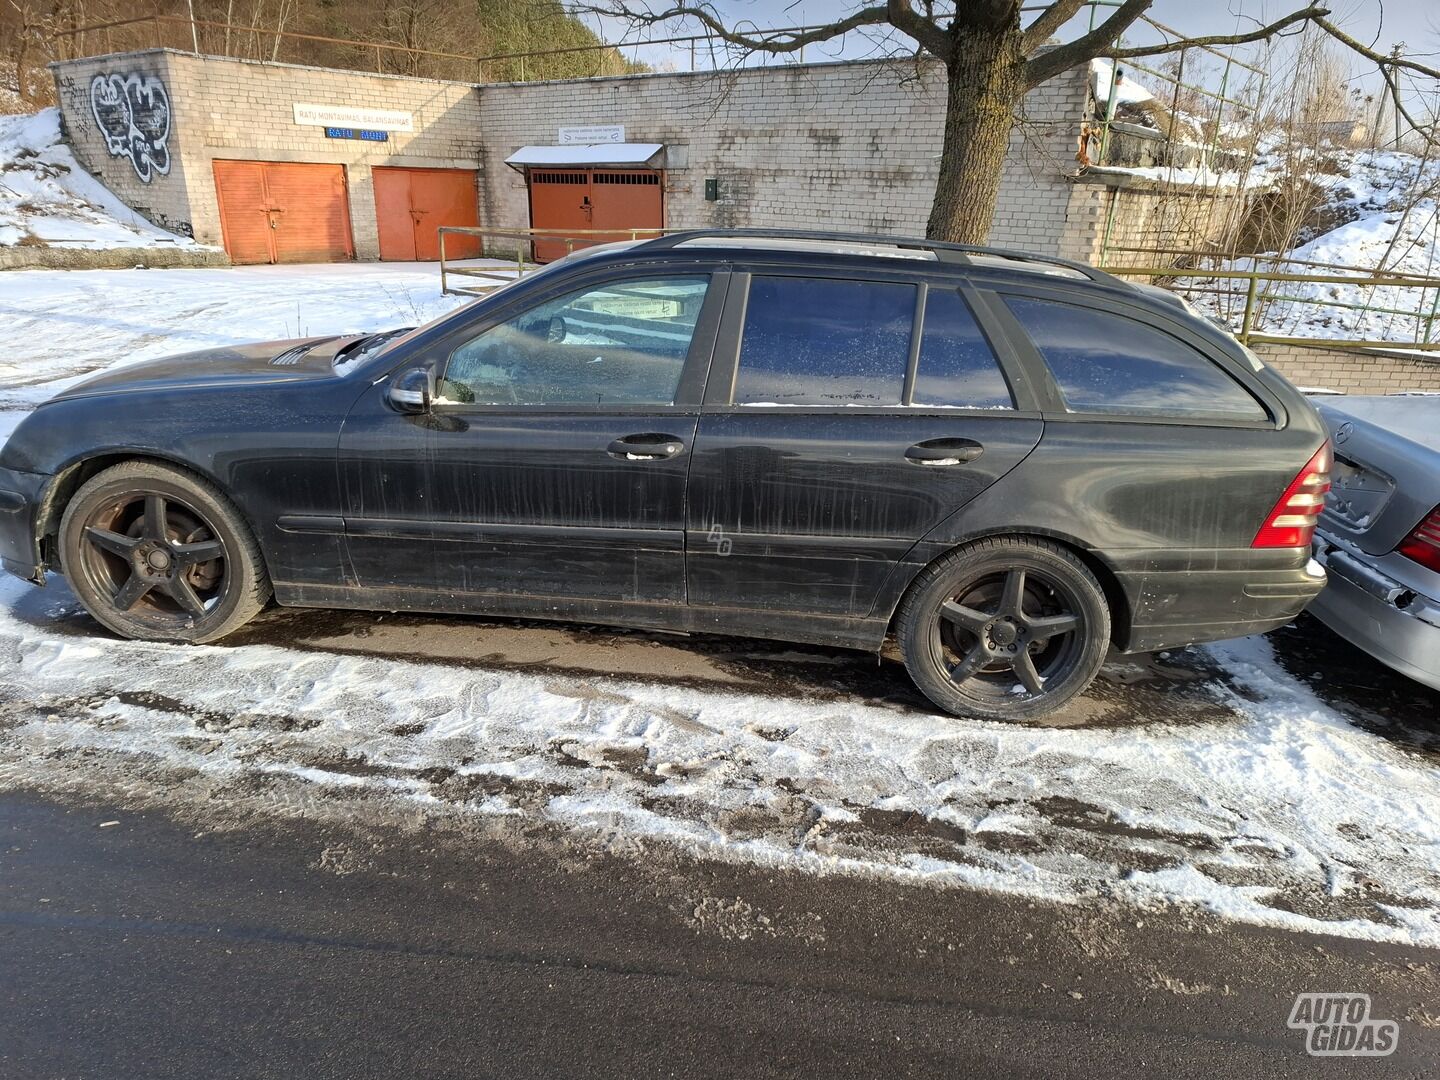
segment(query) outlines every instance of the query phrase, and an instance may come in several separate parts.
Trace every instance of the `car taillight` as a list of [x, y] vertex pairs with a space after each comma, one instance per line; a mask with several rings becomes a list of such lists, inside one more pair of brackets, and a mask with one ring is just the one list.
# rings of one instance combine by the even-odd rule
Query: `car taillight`
[[1252, 548], [1293, 548], [1309, 546], [1324, 503], [1324, 495], [1330, 490], [1331, 448], [1327, 440], [1292, 481], [1267, 517], [1252, 542]]
[[1396, 549], [1401, 554], [1440, 574], [1440, 507], [1436, 507], [1417, 526]]

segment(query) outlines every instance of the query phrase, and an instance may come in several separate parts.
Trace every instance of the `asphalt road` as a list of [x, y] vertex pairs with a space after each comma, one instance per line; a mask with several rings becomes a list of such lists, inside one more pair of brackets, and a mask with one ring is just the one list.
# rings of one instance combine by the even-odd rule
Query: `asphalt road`
[[[260, 1077], [1043, 1076], [1170, 1076], [1433, 1075], [1440, 1052], [1440, 963], [1432, 952], [1223, 924], [1207, 917], [1034, 903], [999, 895], [701, 863], [640, 847], [617, 859], [532, 826], [483, 838], [354, 830], [267, 818], [215, 833], [154, 813], [12, 795], [0, 796], [0, 1077]], [[1400, 1020], [1399, 1052], [1383, 1060], [1316, 1061], [1285, 1023], [1296, 991], [1365, 991], [1374, 997], [1374, 1015]]]

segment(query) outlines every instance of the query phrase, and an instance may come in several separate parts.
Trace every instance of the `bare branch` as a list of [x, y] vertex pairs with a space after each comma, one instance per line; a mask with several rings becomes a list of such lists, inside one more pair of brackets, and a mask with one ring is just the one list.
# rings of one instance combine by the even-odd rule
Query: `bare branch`
[[943, 60], [949, 60], [953, 51], [953, 37], [929, 18], [915, 12], [909, 0], [888, 0], [886, 11], [889, 23], [918, 42], [925, 49]]
[[1073, 41], [1032, 57], [1025, 65], [1025, 79], [1028, 86], [1033, 88], [1069, 69], [1086, 62], [1106, 52], [1122, 33], [1150, 8], [1153, 0], [1126, 0], [1098, 27]]
[[[1406, 108], [1397, 76], [1390, 68], [1388, 62], [1380, 64], [1380, 73], [1386, 84], [1387, 91], [1397, 115], [1403, 119], [1417, 136], [1424, 141], [1427, 147], [1440, 145], [1433, 129], [1422, 126]], [[1378, 139], [1378, 131], [1374, 134]]]
[[1044, 44], [1086, 4], [1087, 0], [1056, 0], [1035, 19], [1025, 31], [1022, 40], [1022, 52], [1026, 55], [1033, 53], [1035, 49]]
[[707, 5], [680, 3], [659, 12], [634, 10], [621, 1], [613, 4], [582, 4], [571, 9], [629, 21], [638, 26], [652, 26], [673, 20], [693, 19], [720, 40], [752, 52], [783, 54], [798, 52], [808, 45], [830, 40], [863, 26], [889, 24], [891, 19], [889, 6], [873, 6], [860, 9], [844, 19], [806, 31], [767, 37], [744, 33], [727, 28], [714, 9]]
[[1268, 39], [1296, 24], [1308, 22], [1320, 22], [1324, 16], [1329, 14], [1329, 9], [1318, 6], [1310, 6], [1254, 30], [1232, 35], [1216, 35], [1194, 38], [1186, 38], [1155, 45], [1113, 50], [1106, 54], [1110, 58], [1123, 59], [1157, 55], [1174, 52], [1182, 48], [1223, 46], [1245, 44]]
[[1432, 68], [1402, 57], [1390, 56], [1376, 52], [1349, 35], [1323, 17], [1315, 17], [1312, 21], [1323, 30], [1353, 51], [1385, 68], [1398, 68], [1414, 72], [1431, 78], [1440, 79], [1440, 69]]

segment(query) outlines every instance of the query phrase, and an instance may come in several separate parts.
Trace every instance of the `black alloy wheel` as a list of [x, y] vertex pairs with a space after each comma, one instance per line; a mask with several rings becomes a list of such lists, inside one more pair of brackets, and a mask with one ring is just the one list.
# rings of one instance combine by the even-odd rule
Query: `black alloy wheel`
[[141, 616], [136, 607], [141, 604], [146, 620], [178, 629], [191, 626], [219, 601], [227, 584], [226, 561], [223, 545], [195, 510], [158, 492], [136, 492], [99, 509], [83, 528], [82, 573], [100, 589], [108, 593], [114, 610]]
[[130, 462], [106, 470], [85, 483], [68, 504], [61, 526], [62, 566], [73, 590], [97, 620], [121, 635], [132, 638], [198, 642], [216, 639], [251, 618], [270, 596], [270, 587], [253, 536], [228, 499], [203, 480], [180, 470], [146, 462]]
[[899, 621], [900, 638], [908, 669], [922, 691], [940, 707], [957, 715], [1021, 721], [1056, 710], [1089, 685], [1104, 659], [1111, 624], [1103, 592], [1084, 562], [1067, 549], [1044, 541], [1012, 539], [983, 540], [951, 553], [921, 574], [902, 606]]

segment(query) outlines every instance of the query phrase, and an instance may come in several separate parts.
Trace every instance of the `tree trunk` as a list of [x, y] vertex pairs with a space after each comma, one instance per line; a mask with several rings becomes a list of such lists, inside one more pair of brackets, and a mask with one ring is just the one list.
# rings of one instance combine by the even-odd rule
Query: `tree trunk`
[[936, 194], [927, 229], [929, 239], [974, 244], [986, 243], [995, 209], [1010, 134], [1025, 91], [1021, 32], [1017, 24], [979, 29], [961, 27], [956, 30], [954, 54], [947, 63], [947, 107]]

